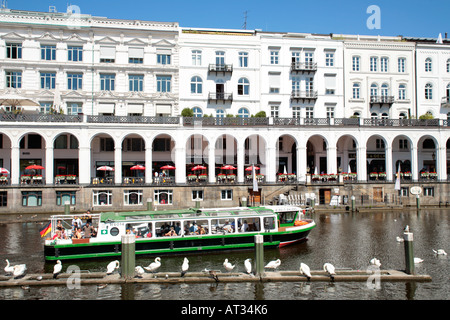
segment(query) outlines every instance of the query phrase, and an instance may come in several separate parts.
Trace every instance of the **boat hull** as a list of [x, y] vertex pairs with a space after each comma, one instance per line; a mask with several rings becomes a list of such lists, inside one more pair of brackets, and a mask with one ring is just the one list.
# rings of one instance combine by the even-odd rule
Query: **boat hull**
[[[225, 250], [235, 250], [250, 249], [254, 248], [254, 236], [257, 234], [262, 234], [264, 239], [264, 246], [269, 247], [281, 247], [293, 243], [306, 240], [309, 233], [315, 226], [314, 224], [300, 228], [294, 228], [290, 231], [274, 232], [223, 234], [225, 235], [218, 235], [191, 236], [181, 237], [165, 237], [149, 239], [136, 239], [135, 246], [135, 251], [136, 255], [156, 255], [197, 253], [201, 252]], [[87, 242], [83, 243], [57, 244], [44, 246], [44, 252], [45, 260], [51, 261], [58, 260], [72, 260], [90, 258], [116, 257], [121, 255], [121, 242]]]

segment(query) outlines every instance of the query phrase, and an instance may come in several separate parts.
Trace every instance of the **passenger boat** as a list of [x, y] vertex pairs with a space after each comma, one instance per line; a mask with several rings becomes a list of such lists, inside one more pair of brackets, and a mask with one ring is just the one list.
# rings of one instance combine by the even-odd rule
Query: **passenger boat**
[[247, 207], [192, 209], [157, 211], [119, 212], [108, 212], [97, 214], [92, 214], [89, 219], [96, 232], [91, 237], [73, 238], [72, 223], [79, 215], [55, 215], [50, 218], [51, 228], [51, 236], [45, 240], [44, 247], [45, 260], [55, 260], [112, 257], [121, 256], [121, 236], [129, 233], [136, 235], [135, 248], [136, 255], [156, 255], [225, 250], [250, 249], [254, 247], [254, 235], [259, 234], [263, 235], [265, 247], [280, 247], [305, 240], [310, 232], [316, 225], [312, 219], [305, 219], [305, 209], [300, 207], [279, 205], [279, 206]]

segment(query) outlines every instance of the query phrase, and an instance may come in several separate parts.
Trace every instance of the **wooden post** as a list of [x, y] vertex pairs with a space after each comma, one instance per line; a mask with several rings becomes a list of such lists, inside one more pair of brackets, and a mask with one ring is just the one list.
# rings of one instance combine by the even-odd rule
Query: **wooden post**
[[255, 275], [260, 277], [264, 275], [264, 240], [263, 235], [256, 235], [254, 236], [255, 248], [255, 260], [254, 258], [255, 264]]
[[246, 197], [242, 197], [241, 201], [242, 205], [240, 206], [244, 207], [247, 207], [247, 198]]
[[147, 198], [147, 211], [153, 211], [153, 203], [152, 198]]
[[69, 215], [70, 213], [70, 202], [68, 201], [67, 200], [64, 204], [64, 214]]
[[125, 279], [132, 279], [135, 275], [135, 235], [131, 234], [122, 235], [121, 254], [121, 264], [122, 270], [121, 277]]
[[419, 211], [420, 209], [420, 197], [417, 193], [416, 198], [416, 206]]
[[415, 273], [414, 259], [413, 240], [413, 233], [409, 232], [404, 232], [404, 236], [403, 234], [404, 239], [405, 259], [405, 272], [410, 275], [414, 275]]
[[356, 199], [354, 195], [352, 195], [351, 198], [351, 204], [352, 210], [350, 211], [355, 212], [356, 208]]

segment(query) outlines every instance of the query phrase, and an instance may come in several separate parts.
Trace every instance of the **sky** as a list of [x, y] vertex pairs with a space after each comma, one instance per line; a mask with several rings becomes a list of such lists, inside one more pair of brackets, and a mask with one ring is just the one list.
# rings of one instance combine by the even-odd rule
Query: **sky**
[[[244, 29], [245, 11], [247, 16], [246, 30], [260, 29], [264, 31], [283, 32], [298, 32], [328, 34], [349, 34], [395, 36], [400, 35], [412, 37], [428, 37], [437, 38], [440, 32], [444, 38], [445, 31], [450, 35], [450, 22], [448, 16], [450, 5], [450, 0], [351, 0], [346, 1], [332, 0], [226, 0], [219, 1], [195, 0], [130, 0], [126, 1], [108, 0], [7, 0], [7, 8], [25, 10], [49, 12], [49, 6], [54, 6], [58, 12], [65, 12], [68, 5], [77, 5], [80, 9], [80, 13], [117, 19], [141, 20], [171, 22], [178, 22], [181, 27], [235, 29]], [[371, 5], [377, 6], [377, 11], [367, 11]], [[367, 24], [368, 19], [371, 24]]]

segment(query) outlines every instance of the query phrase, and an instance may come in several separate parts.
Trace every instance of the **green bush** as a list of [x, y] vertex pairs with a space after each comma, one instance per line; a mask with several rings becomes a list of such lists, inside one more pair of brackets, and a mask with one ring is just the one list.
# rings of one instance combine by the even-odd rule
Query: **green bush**
[[184, 117], [193, 117], [194, 115], [193, 110], [189, 108], [184, 108], [181, 113], [181, 116]]

